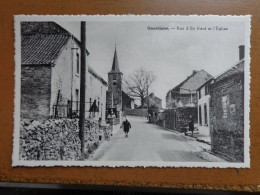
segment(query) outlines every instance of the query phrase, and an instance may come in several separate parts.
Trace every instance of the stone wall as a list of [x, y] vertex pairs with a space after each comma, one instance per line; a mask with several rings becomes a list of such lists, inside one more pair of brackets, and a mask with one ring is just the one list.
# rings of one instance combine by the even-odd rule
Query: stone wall
[[217, 154], [218, 154], [227, 158], [227, 160], [235, 162], [237, 161], [239, 162], [243, 162], [244, 160], [244, 151], [243, 153], [244, 145], [244, 133], [240, 131], [236, 131], [222, 130], [219, 129], [212, 132], [212, 142], [211, 140], [212, 147], [212, 151]]
[[[51, 119], [40, 122], [35, 120], [22, 119], [20, 125], [20, 150], [19, 152], [21, 160], [82, 160], [88, 157], [98, 146], [100, 142], [104, 140], [104, 130], [100, 128], [97, 121], [91, 120], [86, 121], [85, 125], [86, 141], [86, 154], [82, 158], [81, 151], [81, 143], [79, 137], [79, 132], [78, 119]], [[112, 131], [110, 126], [108, 130]], [[111, 132], [107, 135], [111, 136]]]
[[45, 119], [50, 116], [50, 109], [51, 87], [51, 66], [49, 65], [43, 66], [45, 65], [22, 65], [21, 68], [21, 117], [25, 118], [38, 119]]
[[133, 116], [147, 117], [148, 115], [147, 109], [126, 109], [125, 112], [126, 115]]
[[229, 77], [216, 83], [212, 86], [210, 104], [210, 130], [212, 147], [212, 151], [216, 153], [228, 157], [232, 161], [238, 161], [243, 162], [244, 156], [244, 81], [243, 72]]

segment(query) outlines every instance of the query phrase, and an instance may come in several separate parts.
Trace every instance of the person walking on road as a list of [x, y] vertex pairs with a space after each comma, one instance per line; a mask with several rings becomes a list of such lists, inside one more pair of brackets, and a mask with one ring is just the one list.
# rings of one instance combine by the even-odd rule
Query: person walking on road
[[191, 114], [188, 122], [189, 127], [189, 131], [193, 132], [192, 133], [192, 137], [193, 136], [194, 126], [194, 121], [192, 116]]
[[126, 119], [122, 124], [124, 132], [125, 132], [125, 137], [128, 137], [128, 133], [131, 127], [131, 126], [130, 122]]

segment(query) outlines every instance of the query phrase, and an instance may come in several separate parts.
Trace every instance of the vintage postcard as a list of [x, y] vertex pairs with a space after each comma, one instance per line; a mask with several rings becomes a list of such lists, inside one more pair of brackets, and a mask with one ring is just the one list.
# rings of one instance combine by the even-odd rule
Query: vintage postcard
[[44, 16], [30, 15], [16, 15], [15, 20], [15, 93], [14, 131], [12, 166], [100, 166], [117, 167], [189, 167], [250, 168], [249, 112], [250, 88], [250, 16], [151, 16], [147, 15], [67, 16], [48, 15]]

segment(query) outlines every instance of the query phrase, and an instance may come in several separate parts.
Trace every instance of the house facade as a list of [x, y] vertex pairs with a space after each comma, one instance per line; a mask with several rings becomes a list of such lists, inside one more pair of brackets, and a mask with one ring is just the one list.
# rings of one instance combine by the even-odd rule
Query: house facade
[[244, 46], [239, 46], [239, 52], [240, 60], [237, 64], [214, 79], [214, 83], [212, 84], [210, 93], [211, 97], [210, 104], [210, 123], [211, 145], [212, 151], [223, 156], [226, 156], [230, 158], [234, 161], [243, 162], [244, 158], [244, 54]]
[[192, 74], [185, 79], [185, 80], [175, 87], [173, 89], [169, 90], [166, 96], [166, 108], [169, 109], [179, 107], [196, 107], [197, 105], [197, 99], [196, 90], [204, 83], [212, 77], [210, 74], [203, 70], [198, 71], [194, 70]]
[[198, 103], [197, 101], [198, 121], [198, 126], [199, 134], [204, 135], [202, 136], [210, 137], [210, 132], [209, 128], [210, 124], [209, 112], [210, 98], [210, 88], [211, 82], [213, 79], [213, 77], [210, 79], [197, 89], [197, 95]]
[[[74, 36], [57, 24], [53, 22], [22, 22], [21, 25], [21, 118], [44, 119], [52, 117], [67, 117], [71, 110], [78, 111], [79, 104], [72, 104], [72, 102], [78, 102], [80, 95], [80, 43]], [[75, 108], [69, 109], [70, 105]], [[85, 55], [88, 55], [87, 50]]]
[[[86, 110], [87, 114], [85, 114], [89, 117], [101, 118], [104, 122], [106, 115], [106, 94], [108, 86], [106, 81], [97, 73], [94, 70], [90, 65], [88, 68], [88, 71], [89, 73], [87, 79], [86, 98]], [[97, 110], [93, 112], [91, 110], [91, 106], [93, 106], [93, 104], [96, 104]]]

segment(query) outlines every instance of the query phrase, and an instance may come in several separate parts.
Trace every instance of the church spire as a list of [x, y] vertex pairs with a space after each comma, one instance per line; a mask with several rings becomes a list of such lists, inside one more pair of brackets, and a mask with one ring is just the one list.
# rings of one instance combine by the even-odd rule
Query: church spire
[[118, 60], [116, 48], [116, 44], [115, 46], [115, 49], [113, 61], [112, 66], [112, 68], [110, 72], [118, 72], [119, 73], [120, 72]]

